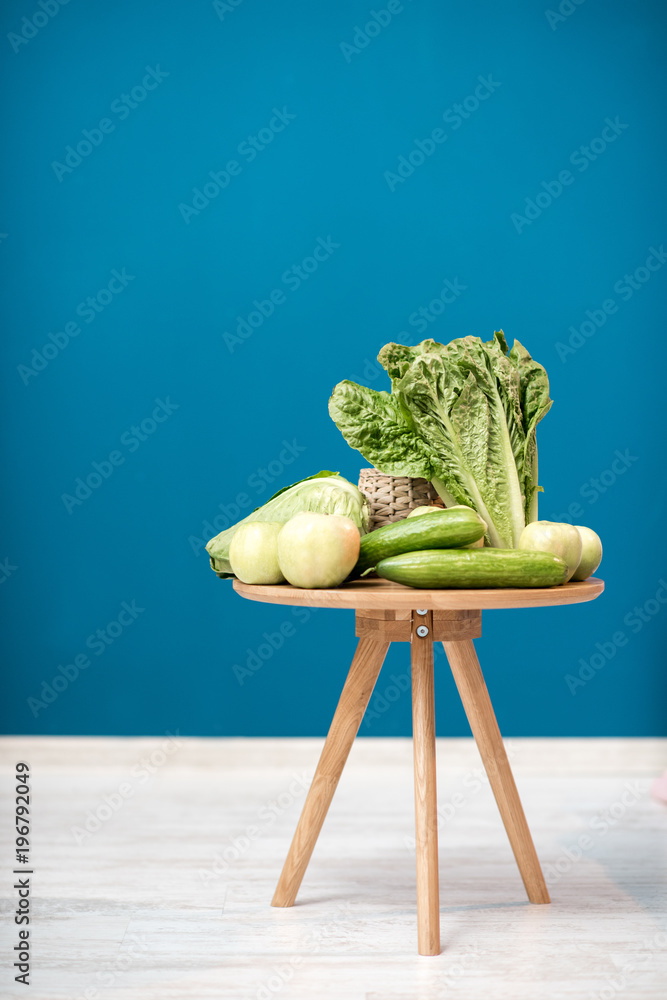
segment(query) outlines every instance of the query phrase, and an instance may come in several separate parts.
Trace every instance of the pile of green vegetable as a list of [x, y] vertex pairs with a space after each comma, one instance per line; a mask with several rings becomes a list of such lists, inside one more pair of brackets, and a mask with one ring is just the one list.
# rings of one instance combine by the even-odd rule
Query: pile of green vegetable
[[421, 477], [431, 481], [446, 507], [417, 507], [408, 517], [369, 533], [369, 503], [357, 487], [336, 473], [324, 471], [285, 488], [237, 524], [220, 533], [207, 544], [212, 568], [221, 578], [236, 576], [247, 584], [289, 584], [304, 588], [333, 587], [371, 573], [403, 585], [425, 588], [542, 587], [586, 579], [598, 566], [603, 555], [600, 540], [592, 529], [537, 520], [538, 478], [536, 427], [551, 406], [547, 373], [516, 340], [510, 351], [502, 331], [486, 343], [471, 335], [443, 345], [429, 339], [414, 347], [388, 343], [377, 357], [391, 379], [391, 392], [373, 390], [346, 380], [336, 385], [329, 403], [329, 413], [348, 443], [381, 472], [393, 476]]

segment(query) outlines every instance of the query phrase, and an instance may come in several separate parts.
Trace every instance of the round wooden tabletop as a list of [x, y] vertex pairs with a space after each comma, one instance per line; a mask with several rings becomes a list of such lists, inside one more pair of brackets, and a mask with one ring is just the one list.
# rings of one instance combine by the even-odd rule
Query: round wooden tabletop
[[267, 603], [349, 609], [405, 610], [423, 608], [428, 610], [501, 609], [563, 605], [587, 602], [596, 599], [604, 589], [604, 581], [591, 577], [585, 581], [544, 588], [444, 589], [432, 590], [412, 588], [376, 578], [353, 581], [331, 589], [299, 589], [288, 584], [272, 585], [248, 585], [234, 578], [233, 587], [238, 594], [247, 599]]

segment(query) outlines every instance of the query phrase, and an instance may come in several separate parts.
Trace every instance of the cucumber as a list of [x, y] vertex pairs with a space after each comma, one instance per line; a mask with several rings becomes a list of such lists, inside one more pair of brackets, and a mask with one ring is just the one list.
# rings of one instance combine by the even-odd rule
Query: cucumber
[[406, 553], [381, 560], [375, 568], [378, 576], [397, 583], [418, 588], [482, 588], [549, 587], [564, 584], [568, 569], [564, 561], [552, 553], [506, 549], [486, 548], [473, 550], [425, 550]]
[[487, 528], [486, 522], [471, 508], [453, 508], [435, 511], [424, 517], [406, 518], [374, 530], [361, 538], [359, 559], [353, 573], [358, 575], [376, 565], [380, 560], [415, 550], [453, 548], [467, 545], [482, 538]]

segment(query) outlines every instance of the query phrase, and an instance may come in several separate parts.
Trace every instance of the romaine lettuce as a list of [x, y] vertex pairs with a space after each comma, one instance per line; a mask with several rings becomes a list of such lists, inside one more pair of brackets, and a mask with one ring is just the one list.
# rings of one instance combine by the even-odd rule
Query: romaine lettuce
[[329, 413], [347, 441], [383, 474], [429, 478], [447, 506], [463, 503], [473, 507], [488, 524], [487, 542], [494, 547], [514, 548], [526, 523], [537, 519], [537, 461], [536, 426], [551, 406], [547, 373], [516, 340], [511, 352], [501, 330], [487, 344], [475, 337], [459, 338], [444, 346], [429, 339], [414, 347], [395, 344], [385, 345], [377, 358], [391, 378], [391, 393], [376, 391], [345, 380], [336, 386], [329, 403]]

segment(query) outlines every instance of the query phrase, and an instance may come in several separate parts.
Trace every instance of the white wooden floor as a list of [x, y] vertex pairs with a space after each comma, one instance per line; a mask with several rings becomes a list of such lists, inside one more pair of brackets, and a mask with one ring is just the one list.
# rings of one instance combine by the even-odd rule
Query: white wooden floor
[[[667, 740], [508, 740], [514, 771], [553, 900], [550, 906], [529, 905], [473, 743], [463, 739], [438, 742], [442, 955], [431, 959], [416, 955], [416, 932], [411, 743], [406, 740], [357, 740], [294, 909], [273, 909], [269, 904], [320, 750], [321, 740], [203, 740], [175, 737], [160, 739], [2, 739], [0, 839], [2, 923], [0, 996], [9, 997], [139, 1000], [181, 998], [251, 1000], [426, 1000], [459, 996], [463, 1000], [581, 1000], [667, 998], [667, 807], [648, 795], [649, 781], [667, 767]], [[29, 761], [32, 773], [33, 849], [32, 969], [30, 989], [14, 982], [10, 965], [18, 931], [14, 924], [12, 789], [14, 762]]]

